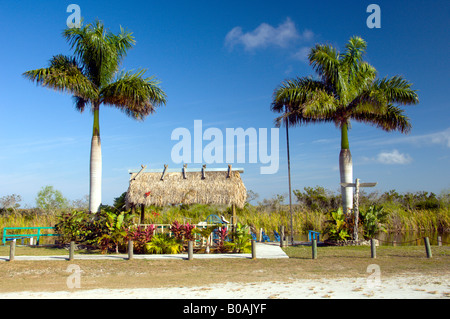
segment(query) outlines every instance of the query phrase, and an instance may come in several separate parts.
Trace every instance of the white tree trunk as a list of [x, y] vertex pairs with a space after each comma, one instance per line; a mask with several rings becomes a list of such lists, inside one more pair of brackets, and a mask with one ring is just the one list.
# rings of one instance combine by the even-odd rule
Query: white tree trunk
[[[339, 161], [340, 177], [341, 183], [353, 183], [352, 160], [351, 154], [349, 149], [341, 149], [339, 157]], [[341, 187], [342, 201], [343, 211], [348, 214], [351, 213], [353, 206], [353, 187]]]
[[89, 208], [89, 212], [95, 213], [99, 211], [101, 203], [101, 192], [102, 170], [102, 164], [101, 147], [100, 136], [93, 135], [91, 144], [90, 167], [90, 185]]

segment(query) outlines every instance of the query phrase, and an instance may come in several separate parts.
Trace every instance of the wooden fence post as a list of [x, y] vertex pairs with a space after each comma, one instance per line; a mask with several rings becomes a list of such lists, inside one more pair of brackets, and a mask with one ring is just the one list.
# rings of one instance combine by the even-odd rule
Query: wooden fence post
[[312, 259], [317, 259], [317, 239], [314, 237], [312, 240]]
[[70, 242], [69, 255], [69, 261], [72, 261], [74, 258], [75, 242], [73, 241]]
[[424, 241], [425, 245], [427, 258], [432, 258], [432, 254], [430, 244], [430, 242], [428, 237], [424, 237]]
[[255, 240], [252, 239], [251, 242], [252, 255], [252, 259], [256, 259], [256, 244]]
[[376, 257], [376, 244], [375, 239], [372, 238], [370, 241], [371, 245], [371, 258], [375, 259]]
[[280, 233], [280, 246], [282, 247], [286, 247], [285, 238], [285, 226], [281, 226]]
[[10, 243], [10, 254], [9, 261], [14, 261], [15, 257], [15, 251], [16, 243], [16, 239], [13, 239]]
[[193, 243], [195, 242], [191, 241], [188, 241], [188, 260], [192, 260], [193, 258]]
[[130, 240], [128, 242], [128, 260], [132, 260], [134, 256], [134, 253], [133, 242], [134, 241]]

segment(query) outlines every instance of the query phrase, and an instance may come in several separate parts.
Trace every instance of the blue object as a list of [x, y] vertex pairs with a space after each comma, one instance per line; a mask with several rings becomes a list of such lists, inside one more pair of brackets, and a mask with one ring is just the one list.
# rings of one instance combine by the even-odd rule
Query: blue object
[[251, 232], [252, 239], [256, 241], [257, 239], [256, 234], [252, 233]]
[[262, 242], [271, 242], [270, 238], [265, 233], [263, 229], [262, 234]]
[[[21, 239], [23, 245], [23, 239], [34, 237], [38, 238], [37, 239], [37, 243], [35, 244], [39, 245], [40, 241], [40, 237], [53, 236], [59, 236], [59, 234], [41, 234], [41, 230], [44, 229], [50, 229], [54, 230], [54, 227], [4, 227], [3, 232], [2, 244], [5, 245], [6, 241], [9, 241], [15, 239]], [[37, 230], [37, 233], [29, 234], [7, 234], [8, 230]]]
[[226, 224], [218, 215], [212, 214], [206, 218], [206, 223], [209, 224]]
[[319, 241], [320, 233], [315, 231], [309, 230], [308, 237], [309, 241], [313, 241], [311, 240], [316, 239], [318, 241]]
[[274, 236], [276, 241], [279, 242], [280, 242], [281, 238], [277, 231], [275, 229], [274, 231]]

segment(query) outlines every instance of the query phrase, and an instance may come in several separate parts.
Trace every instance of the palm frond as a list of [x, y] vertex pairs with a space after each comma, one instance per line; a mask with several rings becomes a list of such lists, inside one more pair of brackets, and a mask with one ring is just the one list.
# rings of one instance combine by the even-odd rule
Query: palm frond
[[62, 55], [57, 55], [50, 60], [50, 64], [48, 68], [44, 68], [28, 71], [23, 74], [23, 76], [39, 85], [57, 90], [59, 91], [68, 92], [74, 95], [88, 100], [95, 99], [98, 95], [98, 90], [89, 79], [85, 76], [81, 67], [79, 67], [74, 58], [69, 57]]
[[81, 114], [85, 109], [86, 105], [90, 103], [89, 100], [85, 99], [81, 97], [77, 96], [74, 95], [72, 98], [74, 102], [75, 107]]
[[398, 131], [402, 133], [408, 133], [411, 129], [412, 126], [408, 117], [404, 114], [404, 110], [391, 104], [390, 104], [385, 108], [384, 112], [380, 109], [373, 109], [369, 110], [365, 109], [358, 109], [353, 112], [351, 118], [357, 121], [362, 122], [373, 125], [386, 131]]
[[275, 119], [275, 125], [279, 127], [284, 123], [286, 125], [286, 118], [290, 126], [302, 125], [310, 123], [315, 123], [327, 119], [332, 116], [336, 109], [336, 102], [332, 93], [327, 92], [327, 86], [322, 82], [313, 79], [309, 77], [299, 77], [294, 79], [284, 81], [273, 93], [273, 101], [271, 105], [271, 110], [280, 113], [284, 112], [285, 114]]
[[325, 90], [324, 84], [320, 81], [316, 81], [309, 77], [297, 77], [297, 78], [284, 81], [279, 87], [275, 89], [272, 100], [271, 109], [272, 111], [280, 113], [285, 111], [290, 108], [301, 105], [311, 97], [312, 97], [317, 90]]
[[340, 81], [339, 74], [340, 63], [339, 58], [339, 53], [336, 49], [331, 46], [318, 44], [312, 48], [308, 58], [313, 68], [318, 74], [322, 78], [328, 83], [330, 83], [333, 85], [338, 85]]
[[113, 83], [105, 86], [101, 91], [101, 102], [107, 104], [117, 107], [131, 117], [135, 119], [141, 119], [154, 112], [156, 107], [162, 105], [166, 104], [166, 95], [163, 90], [159, 87], [160, 82], [159, 82], [152, 77], [146, 78], [142, 78], [146, 70], [140, 70], [135, 73], [129, 72], [122, 72]]
[[412, 84], [407, 81], [400, 76], [395, 76], [389, 79], [385, 78], [375, 81], [374, 86], [374, 90], [378, 90], [384, 94], [387, 100], [392, 103], [396, 103], [404, 105], [411, 104], [415, 104], [419, 103], [418, 95], [416, 90], [411, 89]]
[[63, 31], [63, 35], [66, 39], [74, 51], [75, 57], [81, 61], [86, 70], [86, 74], [90, 77], [91, 81], [99, 87], [106, 85], [112, 81], [119, 68], [120, 63], [125, 56], [127, 52], [135, 42], [133, 36], [122, 28], [120, 34], [116, 35], [106, 30], [102, 22], [96, 21], [95, 25], [91, 24], [77, 28], [69, 28]]
[[362, 62], [363, 55], [364, 55], [366, 51], [367, 45], [366, 41], [362, 39], [363, 38], [356, 36], [352, 36], [349, 40], [346, 45], [346, 50], [343, 55], [340, 56], [341, 61], [346, 64], [351, 66], [356, 65], [357, 65]]

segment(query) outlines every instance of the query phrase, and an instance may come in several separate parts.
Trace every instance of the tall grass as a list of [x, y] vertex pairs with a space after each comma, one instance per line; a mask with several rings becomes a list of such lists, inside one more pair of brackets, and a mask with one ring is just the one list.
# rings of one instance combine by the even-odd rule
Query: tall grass
[[50, 227], [55, 225], [57, 219], [56, 215], [28, 214], [22, 214], [18, 214], [0, 215], [0, 228], [2, 229], [5, 227]]
[[390, 211], [386, 225], [389, 231], [398, 232], [423, 231], [436, 232], [446, 232], [450, 231], [450, 213], [448, 209], [443, 208], [436, 210], [408, 210], [408, 211], [399, 209]]

